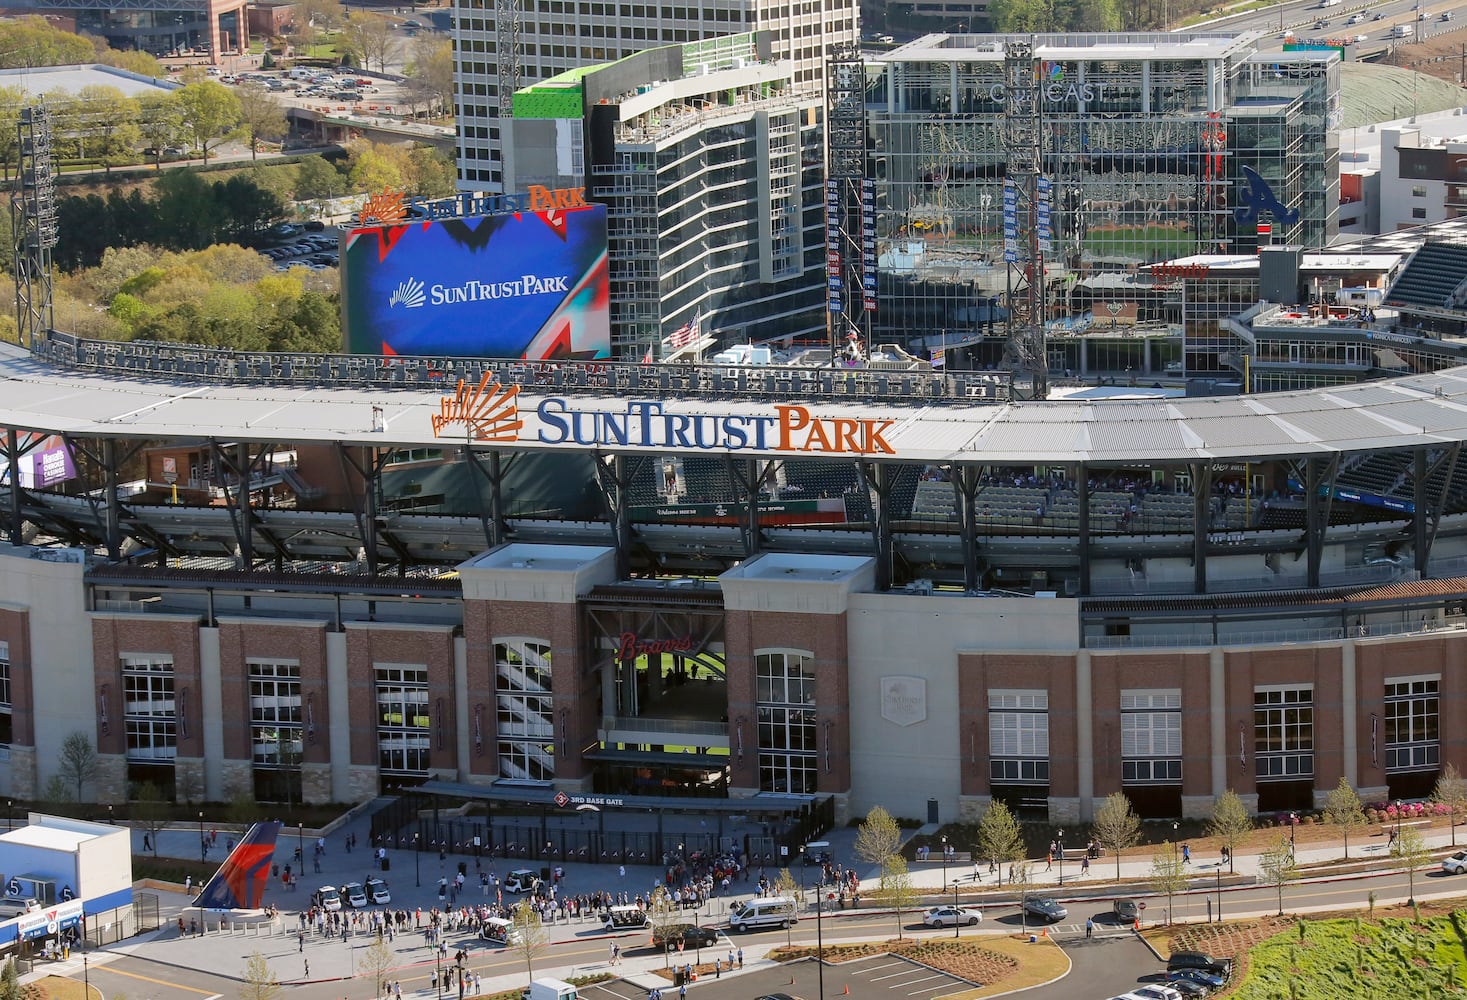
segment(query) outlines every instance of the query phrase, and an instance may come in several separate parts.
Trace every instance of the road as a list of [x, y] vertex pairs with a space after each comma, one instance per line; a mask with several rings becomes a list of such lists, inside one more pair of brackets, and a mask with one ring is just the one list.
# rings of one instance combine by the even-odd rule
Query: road
[[[1396, 44], [1407, 44], [1462, 27], [1467, 16], [1467, 7], [1447, 0], [1434, 4], [1421, 0], [1387, 0], [1378, 3], [1344, 0], [1334, 6], [1321, 8], [1317, 0], [1301, 0], [1246, 13], [1213, 18], [1204, 27], [1220, 27], [1236, 32], [1257, 31], [1265, 36], [1261, 46], [1264, 50], [1281, 50], [1285, 42], [1283, 32], [1293, 30], [1298, 40], [1355, 38], [1365, 34], [1366, 40], [1354, 42], [1357, 58], [1389, 48]], [[1392, 29], [1397, 24], [1407, 25], [1410, 34], [1402, 38], [1392, 38]], [[1365, 17], [1355, 24], [1347, 23], [1351, 17], [1361, 14]], [[1451, 11], [1452, 21], [1442, 21], [1441, 16]]]
[[[193, 1000], [239, 994], [238, 972], [253, 951], [264, 953], [276, 975], [304, 1000], [335, 1000], [345, 995], [365, 996], [364, 982], [348, 989], [341, 977], [359, 975], [371, 935], [359, 935], [348, 940], [308, 938], [303, 946], [291, 932], [262, 936], [244, 932], [191, 939], [165, 932], [158, 940], [126, 944], [103, 960], [91, 962], [86, 974], [108, 994], [156, 1000]], [[1111, 919], [1110, 897], [1091, 895], [1071, 900], [1060, 886], [1046, 892], [1065, 903], [1070, 915], [1045, 930], [1069, 953], [1075, 968], [1063, 982], [1031, 991], [1027, 1000], [1066, 1000], [1112, 996], [1161, 973], [1161, 965], [1124, 925]], [[685, 958], [707, 962], [742, 947], [750, 970], [714, 983], [700, 982], [694, 989], [695, 1000], [746, 1000], [763, 992], [791, 992], [808, 998], [817, 994], [814, 965], [772, 967], [759, 960], [766, 951], [787, 941], [814, 945], [818, 935], [827, 943], [896, 936], [896, 917], [890, 911], [844, 912], [801, 921], [792, 931], [772, 930], [724, 938], [718, 947]], [[642, 983], [665, 962], [646, 945], [646, 933], [608, 935], [593, 921], [552, 924], [552, 943], [535, 958], [536, 974], [571, 975], [607, 971], [610, 944], [614, 941], [623, 948], [623, 964], [615, 970]], [[956, 984], [922, 981], [923, 972], [898, 959], [848, 964], [826, 968], [826, 994], [877, 1000], [940, 996]], [[1410, 893], [1407, 874], [1391, 872], [1331, 881], [1300, 883], [1284, 888], [1284, 909], [1293, 912], [1360, 909], [1373, 891], [1381, 905], [1404, 902]], [[495, 945], [450, 937], [450, 952], [466, 945], [470, 967], [483, 978], [485, 994], [525, 981], [524, 955]], [[435, 960], [418, 935], [407, 933], [392, 942], [396, 967], [391, 974], [406, 995], [428, 998]], [[1220, 900], [1226, 918], [1277, 912], [1278, 892], [1270, 886], [1223, 887]], [[984, 905], [986, 919], [979, 929], [962, 928], [962, 937], [1015, 932], [1022, 924], [1017, 907], [1010, 902]], [[1177, 920], [1200, 921], [1217, 912], [1219, 893], [1200, 889], [1171, 900]], [[1419, 898], [1467, 893], [1467, 879], [1445, 876], [1434, 870], [1415, 874], [1415, 891]], [[624, 984], [587, 995], [604, 1000], [641, 1000], [646, 986]], [[1165, 897], [1141, 896], [1146, 921], [1165, 921], [1168, 905]], [[915, 912], [904, 915], [902, 933], [907, 936], [949, 936], [952, 930], [926, 931]], [[1084, 918], [1095, 918], [1095, 938], [1085, 939]], [[67, 969], [81, 979], [81, 968]], [[1210, 871], [1195, 872], [1205, 881]]]

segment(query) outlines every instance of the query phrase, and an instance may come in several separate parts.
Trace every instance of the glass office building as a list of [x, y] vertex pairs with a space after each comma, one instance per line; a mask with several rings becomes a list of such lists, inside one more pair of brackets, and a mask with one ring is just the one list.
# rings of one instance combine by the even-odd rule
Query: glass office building
[[[878, 202], [879, 302], [872, 335], [876, 342], [937, 333], [960, 344], [995, 335], [989, 320], [1000, 317], [1013, 280], [1003, 262], [1003, 191], [1008, 158], [1005, 148], [1006, 56], [1013, 41], [1032, 42], [1038, 104], [1041, 173], [1050, 181], [1051, 250], [1045, 255], [1049, 284], [1046, 317], [1064, 319], [1068, 287], [1087, 276], [1200, 253], [1251, 253], [1262, 240], [1315, 247], [1328, 244], [1338, 231], [1338, 150], [1331, 133], [1339, 118], [1339, 54], [1334, 50], [1261, 53], [1257, 35], [1188, 34], [932, 35], [872, 59], [867, 65], [867, 123]], [[1259, 223], [1270, 223], [1273, 232], [1260, 236]]]

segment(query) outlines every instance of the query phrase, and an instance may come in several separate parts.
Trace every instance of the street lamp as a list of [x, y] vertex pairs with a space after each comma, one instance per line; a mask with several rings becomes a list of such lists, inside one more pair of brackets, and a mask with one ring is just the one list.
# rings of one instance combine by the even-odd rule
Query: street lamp
[[1221, 888], [1221, 868], [1220, 863], [1215, 871], [1216, 877], [1217, 907], [1217, 912], [1218, 922], [1222, 923]]
[[958, 909], [959, 905], [958, 880], [955, 878], [952, 884], [952, 889], [954, 896], [954, 936], [956, 940], [960, 937], [959, 928], [960, 922]]
[[1059, 884], [1063, 886], [1064, 882], [1063, 864], [1064, 860], [1064, 848], [1063, 844], [1064, 830], [1060, 828], [1057, 832], [1056, 847], [1057, 845], [1057, 858], [1059, 865]]
[[304, 860], [303, 837], [303, 822], [298, 822], [298, 840], [297, 861], [299, 865], [299, 874], [304, 876]]
[[201, 844], [201, 863], [207, 862], [207, 842], [204, 835], [204, 822], [203, 824], [204, 815], [202, 811], [198, 811], [198, 816], [199, 832]]
[[444, 976], [441, 963], [442, 955], [441, 951], [435, 944], [435, 965], [438, 996], [441, 998], [444, 991]]
[[942, 847], [943, 869], [943, 879], [942, 892], [947, 892], [947, 875], [948, 839], [945, 835], [940, 838]]
[[108, 806], [109, 825], [115, 825], [114, 812], [114, 805], [109, 803]]
[[823, 888], [823, 876], [821, 885], [817, 887], [817, 959], [818, 993], [820, 1000], [824, 1000], [823, 973], [824, 966], [823, 959], [823, 937], [822, 914]]
[[419, 833], [415, 832], [413, 838], [413, 847], [415, 863], [415, 886], [421, 887], [420, 874], [420, 868]]
[[1291, 859], [1294, 854], [1296, 843], [1296, 832], [1299, 819], [1297, 813], [1291, 812], [1290, 817], [1290, 851]]

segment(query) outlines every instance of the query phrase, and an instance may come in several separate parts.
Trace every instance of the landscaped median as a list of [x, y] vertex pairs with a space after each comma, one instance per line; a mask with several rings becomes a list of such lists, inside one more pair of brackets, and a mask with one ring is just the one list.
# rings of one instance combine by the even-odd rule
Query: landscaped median
[[1397, 1000], [1402, 997], [1442, 997], [1459, 994], [1467, 984], [1467, 912], [1444, 903], [1420, 904], [1419, 915], [1407, 906], [1375, 907], [1375, 914], [1320, 917], [1277, 916], [1218, 924], [1151, 929], [1143, 935], [1163, 958], [1173, 951], [1202, 951], [1216, 958], [1234, 958], [1233, 980], [1222, 994], [1233, 1000], [1369, 1000]]
[[[1065, 953], [1046, 936], [1032, 943], [1029, 935], [987, 936], [962, 939], [938, 938], [909, 938], [824, 946], [821, 950], [828, 966], [883, 954], [897, 955], [980, 985], [974, 988], [945, 994], [946, 1000], [972, 1000], [1028, 988], [1056, 980], [1069, 972], [1070, 962]], [[803, 945], [773, 949], [766, 957], [778, 963], [816, 958], [817, 947]]]

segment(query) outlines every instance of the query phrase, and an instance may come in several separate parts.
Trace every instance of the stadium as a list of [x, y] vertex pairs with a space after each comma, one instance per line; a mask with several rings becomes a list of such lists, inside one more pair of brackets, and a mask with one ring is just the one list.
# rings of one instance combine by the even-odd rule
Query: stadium
[[1012, 402], [1002, 379], [974, 372], [235, 354], [173, 345], [90, 342], [51, 332], [30, 353], [9, 347], [0, 362], [7, 467], [20, 473], [4, 492], [0, 631], [10, 763], [5, 794], [33, 797], [46, 782], [67, 733], [93, 735], [103, 766], [99, 789], [152, 780], [182, 799], [361, 800], [389, 787], [425, 785], [547, 807], [557, 792], [648, 808], [828, 809], [838, 822], [878, 804], [907, 817], [970, 818], [993, 797], [1060, 825], [1088, 819], [1099, 797], [1121, 789], [1147, 817], [1200, 816], [1229, 787], [1260, 811], [1311, 809], [1344, 776], [1369, 800], [1426, 795], [1444, 763], [1462, 764], [1467, 654], [1467, 466], [1467, 368], [1315, 390], [1223, 397]]

